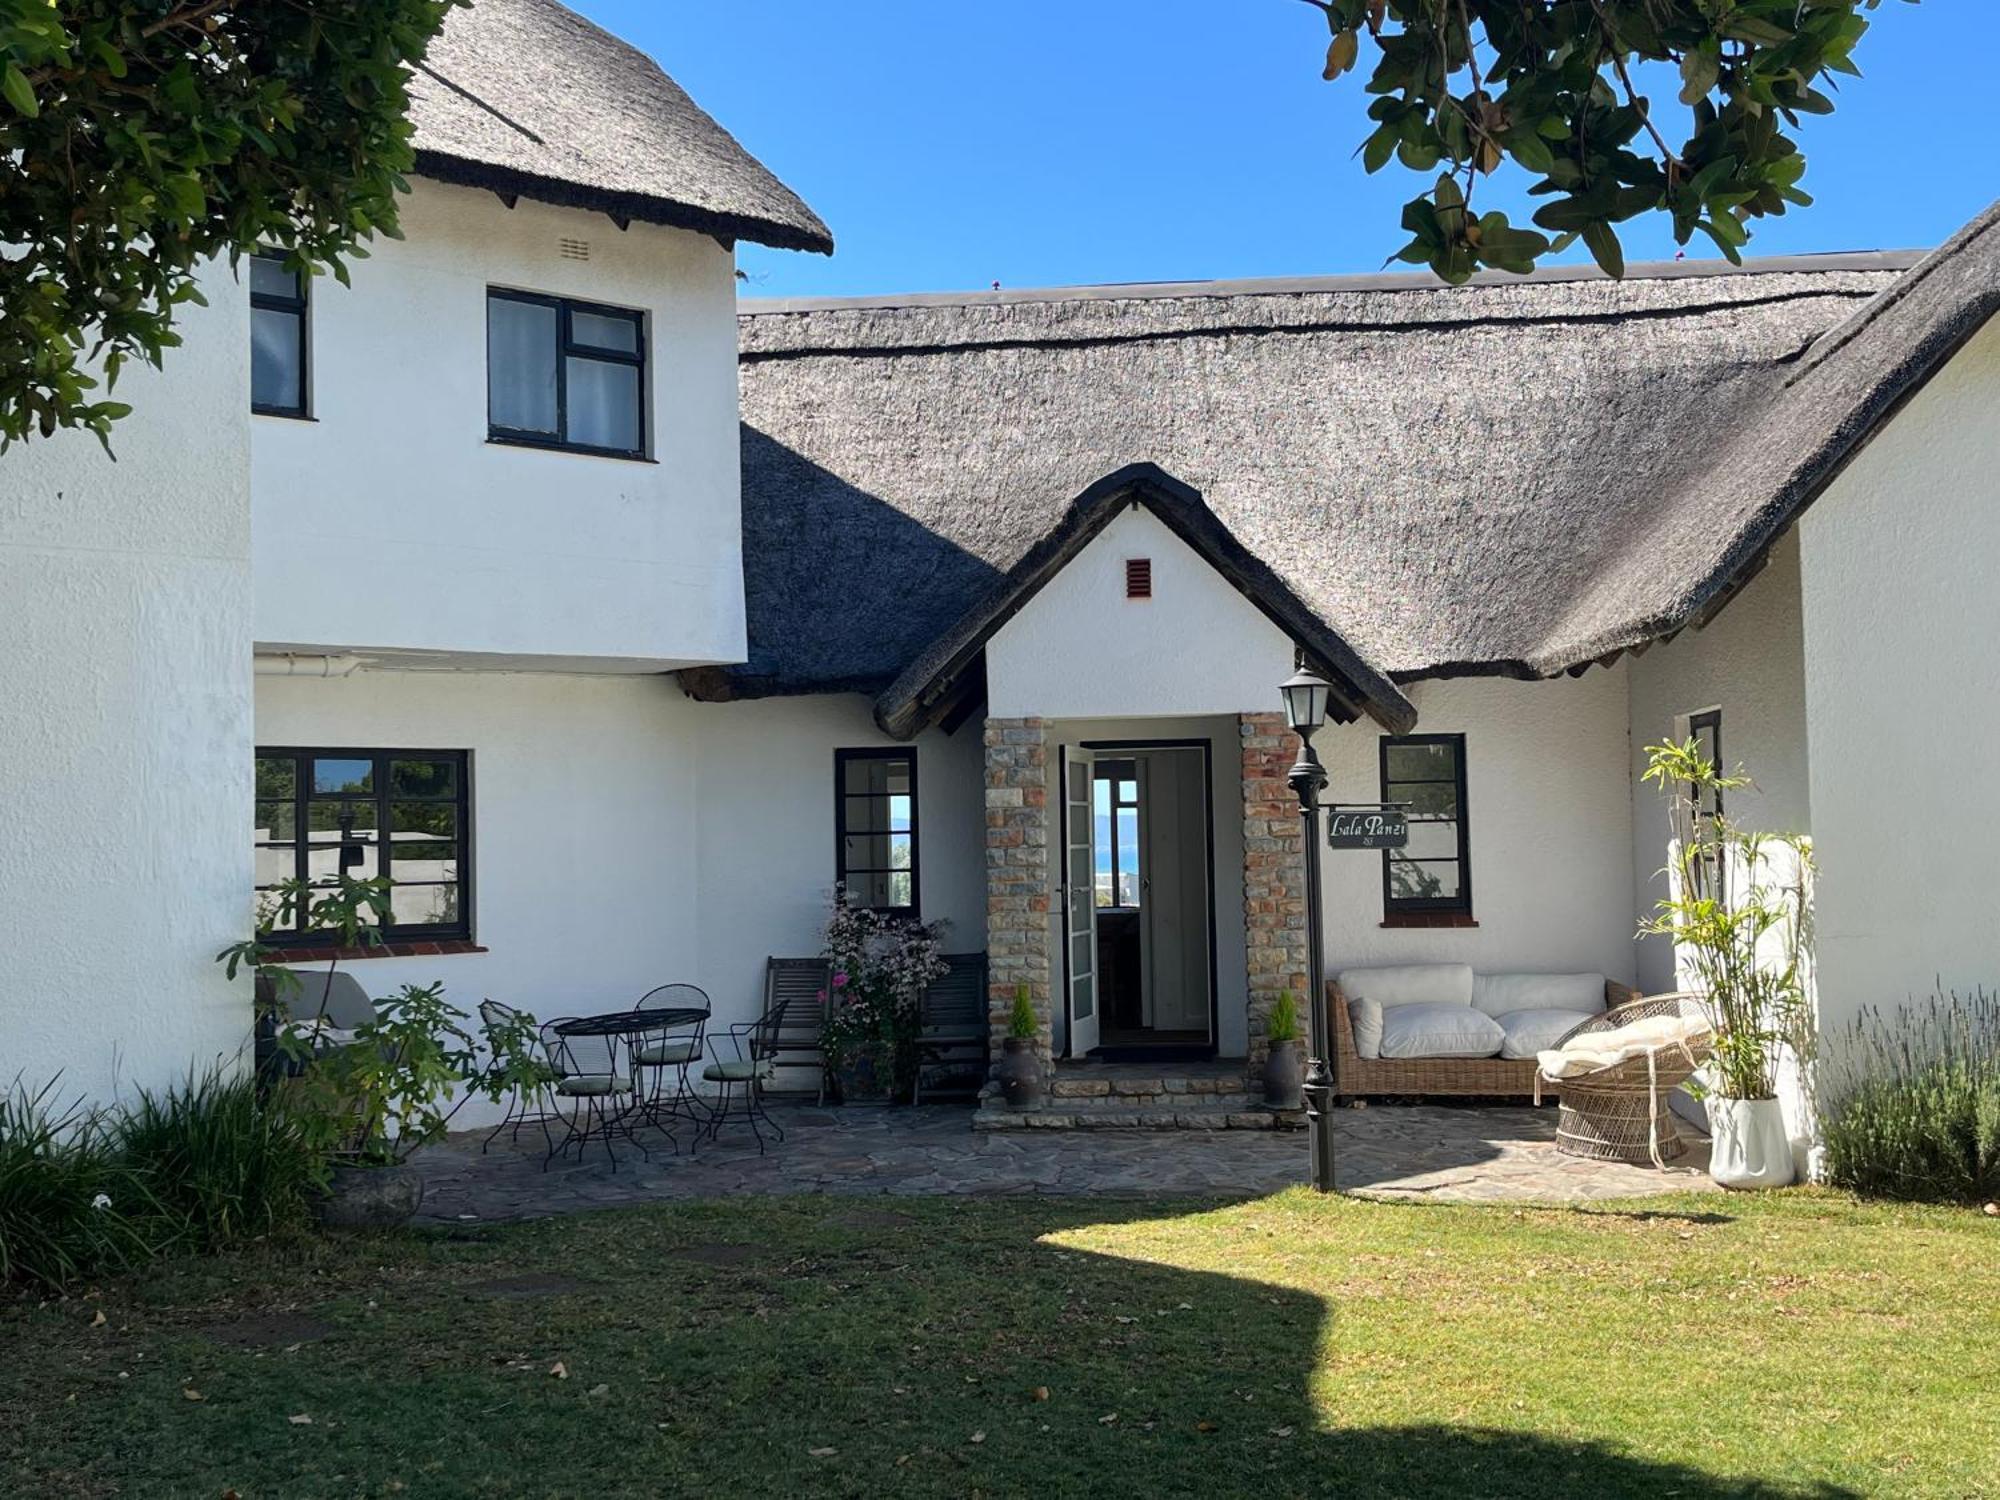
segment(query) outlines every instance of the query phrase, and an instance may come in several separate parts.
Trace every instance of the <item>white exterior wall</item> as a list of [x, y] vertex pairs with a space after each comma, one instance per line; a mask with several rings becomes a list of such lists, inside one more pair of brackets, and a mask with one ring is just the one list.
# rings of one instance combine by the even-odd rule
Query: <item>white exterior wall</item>
[[2000, 782], [1992, 773], [2000, 726], [1993, 643], [2000, 638], [2000, 594], [1994, 572], [2000, 553], [2000, 327], [1989, 325], [1915, 398], [1850, 466], [1801, 521], [1806, 713], [1811, 745], [1810, 796], [1818, 864], [1817, 963], [1822, 1042], [1833, 1042], [1866, 1006], [1894, 1007], [1939, 985], [1964, 991], [2000, 983]]
[[[702, 766], [699, 813], [700, 878], [696, 895], [703, 943], [701, 975], [718, 1011], [746, 1020], [760, 1005], [767, 956], [808, 956], [822, 951], [821, 935], [836, 875], [834, 753], [837, 749], [895, 746], [874, 724], [869, 699], [855, 695], [823, 695], [697, 706]], [[932, 730], [914, 742], [918, 755], [919, 899], [922, 918], [947, 920], [946, 951], [975, 953], [985, 948], [983, 749], [976, 720], [951, 737]]]
[[[607, 217], [522, 200], [508, 211], [493, 194], [418, 180], [402, 207], [405, 241], [379, 240], [352, 268], [352, 289], [320, 276], [310, 286], [310, 421], [254, 417], [256, 638], [262, 647], [407, 649], [605, 670], [741, 660], [745, 652], [733, 256], [711, 238], [638, 222], [622, 233]], [[596, 301], [648, 313], [649, 435], [655, 462], [640, 462], [487, 443], [486, 288], [491, 285]], [[587, 241], [587, 262], [559, 254], [561, 238]]]
[[[1476, 678], [1416, 683], [1409, 691], [1420, 713], [1416, 733], [1465, 733], [1469, 848], [1475, 928], [1383, 928], [1382, 856], [1368, 852], [1322, 850], [1327, 923], [1326, 960], [1330, 976], [1345, 967], [1432, 961], [1464, 962], [1483, 972], [1599, 971], [1624, 983], [1634, 977], [1635, 947], [1630, 892], [1633, 857], [1628, 756], [1626, 674], [1622, 665], [1548, 683]], [[1364, 724], [1328, 727], [1315, 741], [1330, 774], [1329, 800], [1370, 801], [1380, 798], [1379, 728]]]
[[176, 320], [185, 342], [167, 353], [164, 374], [132, 365], [115, 392], [135, 410], [114, 428], [115, 465], [87, 433], [32, 440], [0, 457], [0, 765], [6, 766], [7, 812], [0, 847], [0, 1085], [41, 1086], [60, 1072], [59, 1097], [109, 1101], [186, 1077], [190, 1067], [238, 1054], [251, 1033], [248, 984], [226, 985], [212, 954], [247, 931], [250, 698], [250, 480], [246, 312], [225, 272], [203, 277], [211, 307], [183, 307]]
[[[988, 714], [993, 717], [1103, 718], [1272, 711], [1278, 706], [1278, 687], [1293, 671], [1293, 645], [1275, 625], [1149, 511], [1135, 507], [1122, 512], [995, 634], [986, 647]], [[1152, 560], [1152, 599], [1125, 598], [1125, 560], [1142, 557]]]
[[[1647, 747], [1685, 733], [1686, 716], [1719, 707], [1724, 770], [1747, 769], [1756, 785], [1725, 793], [1725, 811], [1737, 826], [1764, 833], [1811, 832], [1798, 543], [1789, 536], [1774, 549], [1770, 564], [1704, 629], [1685, 633], [1630, 661], [1632, 814], [1634, 829], [1634, 924], [1653, 915], [1656, 901], [1663, 895], [1671, 829], [1666, 799], [1655, 785], [1642, 781]], [[1650, 994], [1675, 988], [1674, 956], [1665, 939], [1640, 940], [1638, 982]]]

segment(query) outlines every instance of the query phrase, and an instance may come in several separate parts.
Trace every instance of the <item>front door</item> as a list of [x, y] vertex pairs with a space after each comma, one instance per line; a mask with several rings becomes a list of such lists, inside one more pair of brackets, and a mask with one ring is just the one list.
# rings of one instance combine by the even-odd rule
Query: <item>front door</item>
[[1093, 753], [1081, 747], [1065, 748], [1062, 777], [1064, 862], [1061, 890], [1065, 946], [1066, 1006], [1069, 1057], [1081, 1057], [1098, 1047], [1100, 1038], [1095, 880], [1096, 870], [1093, 797]]

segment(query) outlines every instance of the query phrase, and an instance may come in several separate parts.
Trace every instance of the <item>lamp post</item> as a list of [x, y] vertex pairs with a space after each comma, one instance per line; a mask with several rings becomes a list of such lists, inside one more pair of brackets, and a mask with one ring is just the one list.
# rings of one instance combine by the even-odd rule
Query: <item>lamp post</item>
[[1308, 940], [1307, 980], [1314, 1049], [1302, 1091], [1307, 1116], [1314, 1189], [1321, 1192], [1336, 1191], [1332, 1111], [1337, 1087], [1333, 1018], [1327, 1000], [1323, 964], [1323, 922], [1320, 853], [1320, 796], [1328, 784], [1328, 775], [1312, 747], [1313, 736], [1325, 723], [1332, 685], [1305, 665], [1302, 655], [1294, 674], [1281, 687], [1288, 725], [1300, 738], [1300, 753], [1286, 780], [1298, 798], [1302, 822]]

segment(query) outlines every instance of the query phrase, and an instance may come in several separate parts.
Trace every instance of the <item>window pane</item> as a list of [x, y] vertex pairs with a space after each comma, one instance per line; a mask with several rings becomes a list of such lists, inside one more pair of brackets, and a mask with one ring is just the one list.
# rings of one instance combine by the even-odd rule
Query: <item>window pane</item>
[[489, 298], [489, 421], [494, 427], [555, 435], [557, 431], [557, 311], [553, 307], [496, 296]]
[[914, 897], [913, 874], [906, 872], [898, 872], [887, 877], [888, 905], [906, 908], [914, 905]]
[[1392, 781], [1421, 781], [1454, 780], [1456, 776], [1456, 745], [1449, 743], [1421, 744], [1391, 744], [1387, 750], [1385, 779]]
[[450, 802], [398, 802], [392, 804], [390, 812], [392, 836], [399, 841], [414, 837], [450, 838], [456, 835], [457, 813], [455, 804]]
[[296, 410], [303, 409], [302, 315], [292, 312], [255, 307], [252, 311], [252, 396], [254, 405]]
[[254, 838], [261, 842], [293, 839], [296, 835], [295, 804], [290, 801], [260, 802], [256, 804]]
[[1411, 818], [1456, 818], [1459, 813], [1457, 786], [1455, 782], [1433, 783], [1390, 783], [1384, 786], [1384, 801], [1410, 804], [1406, 811]]
[[1139, 904], [1138, 812], [1133, 808], [1121, 808], [1118, 813], [1118, 905], [1136, 908]]
[[844, 799], [845, 831], [850, 834], [875, 833], [888, 831], [890, 803], [888, 798], [851, 796]]
[[297, 762], [291, 757], [258, 757], [255, 764], [255, 793], [259, 800], [289, 798], [296, 793]]
[[1418, 863], [1398, 852], [1390, 854], [1390, 896], [1398, 900], [1446, 901], [1457, 898], [1460, 890], [1460, 869], [1457, 861]]
[[848, 793], [908, 794], [911, 790], [910, 766], [907, 758], [899, 756], [892, 758], [873, 757], [848, 759], [844, 764], [844, 788]]
[[310, 801], [307, 806], [309, 842], [336, 842], [347, 834], [371, 840], [378, 826], [378, 809], [373, 801]]
[[1407, 859], [1456, 859], [1458, 855], [1459, 829], [1455, 821], [1413, 821], [1409, 823], [1408, 842], [1402, 853]]
[[372, 880], [380, 874], [379, 851], [373, 843], [360, 841], [341, 842], [337, 838], [330, 842], [313, 844], [308, 853], [308, 879], [317, 884], [332, 885], [341, 874], [360, 880]]
[[846, 877], [846, 885], [851, 903], [862, 907], [880, 908], [890, 904], [889, 884], [891, 876], [885, 873], [875, 874], [860, 874], [850, 871]]
[[258, 847], [254, 852], [254, 879], [258, 886], [269, 886], [293, 879], [296, 874], [296, 855], [294, 846], [287, 845], [278, 847]]
[[391, 795], [399, 797], [452, 797], [456, 791], [456, 762], [449, 760], [398, 760], [391, 760], [389, 772], [389, 788]]
[[632, 354], [638, 353], [638, 323], [636, 317], [628, 315], [609, 315], [573, 310], [571, 314], [571, 342]]
[[459, 887], [453, 883], [408, 886], [399, 884], [392, 890], [391, 907], [395, 925], [399, 927], [455, 924], [459, 922]]
[[640, 448], [639, 393], [641, 376], [637, 367], [572, 356], [567, 361], [567, 418], [566, 441], [576, 444], [635, 452]]
[[257, 295], [297, 298], [301, 295], [299, 274], [286, 268], [281, 257], [261, 255], [252, 256], [250, 265], [252, 294]]
[[373, 791], [373, 761], [365, 759], [321, 758], [314, 761], [312, 789], [315, 794], [366, 794]]
[[399, 883], [410, 881], [451, 881], [457, 878], [457, 853], [455, 845], [447, 843], [399, 843], [391, 847], [391, 877]]

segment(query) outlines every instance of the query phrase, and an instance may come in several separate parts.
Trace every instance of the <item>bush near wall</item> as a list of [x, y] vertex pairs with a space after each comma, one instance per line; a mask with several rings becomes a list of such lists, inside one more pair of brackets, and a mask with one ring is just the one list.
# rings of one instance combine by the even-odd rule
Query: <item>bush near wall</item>
[[1981, 991], [1968, 1000], [1953, 994], [1935, 996], [1922, 1007], [1903, 1007], [1891, 1018], [1875, 1012], [1863, 1017], [1852, 1035], [1846, 1057], [1847, 1077], [1827, 1115], [1825, 1130], [1829, 1177], [1835, 1184], [1867, 1196], [1946, 1203], [1980, 1204], [2000, 1200], [2000, 1000]]
[[279, 1100], [262, 1100], [250, 1073], [213, 1069], [161, 1093], [144, 1092], [130, 1112], [57, 1107], [54, 1085], [0, 1097], [0, 1284], [24, 1284], [52, 1290], [162, 1254], [220, 1251], [256, 1238], [289, 1232], [305, 1224], [311, 1193], [325, 1179], [326, 1163]]

